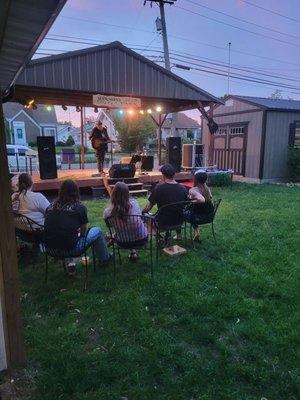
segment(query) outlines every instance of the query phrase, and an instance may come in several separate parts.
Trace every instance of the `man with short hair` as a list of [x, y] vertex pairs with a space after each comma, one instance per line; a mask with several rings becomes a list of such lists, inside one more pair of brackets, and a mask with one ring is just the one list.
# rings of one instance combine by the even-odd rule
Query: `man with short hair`
[[[150, 196], [146, 205], [143, 210], [143, 213], [148, 213], [156, 204], [158, 209], [164, 206], [175, 203], [187, 201], [187, 190], [174, 179], [175, 174], [175, 170], [172, 165], [166, 164], [161, 167], [160, 171], [163, 177], [163, 182], [157, 184]], [[181, 225], [183, 220], [183, 207], [177, 206], [169, 206], [159, 217], [159, 225], [162, 227], [175, 226], [176, 224]], [[181, 239], [181, 232], [179, 229], [177, 232], [177, 239]]]

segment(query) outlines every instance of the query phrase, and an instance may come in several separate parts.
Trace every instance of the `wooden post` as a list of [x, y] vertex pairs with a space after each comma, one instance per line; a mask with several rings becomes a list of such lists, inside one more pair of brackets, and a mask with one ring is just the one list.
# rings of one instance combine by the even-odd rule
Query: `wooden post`
[[6, 345], [6, 352], [7, 366], [22, 365], [25, 363], [25, 356], [24, 347], [21, 329], [20, 295], [17, 254], [15, 234], [11, 204], [11, 185], [7, 158], [5, 128], [2, 105], [2, 101], [0, 101], [0, 193], [0, 219], [1, 223], [0, 238], [0, 291], [2, 310], [2, 315], [4, 323], [4, 334]]
[[[214, 142], [214, 136], [211, 132], [209, 135], [209, 165], [212, 166], [213, 164], [213, 160]], [[213, 103], [210, 103], [209, 108], [208, 114], [210, 118], [213, 118]]]
[[162, 130], [162, 126], [161, 119], [162, 121], [161, 114], [159, 114], [158, 126], [157, 130], [157, 134], [158, 152], [158, 163], [160, 167], [162, 161], [161, 156], [161, 146]]
[[83, 111], [83, 107], [81, 107], [80, 110], [81, 128], [81, 168], [83, 169], [85, 168], [85, 164], [84, 141], [84, 124]]

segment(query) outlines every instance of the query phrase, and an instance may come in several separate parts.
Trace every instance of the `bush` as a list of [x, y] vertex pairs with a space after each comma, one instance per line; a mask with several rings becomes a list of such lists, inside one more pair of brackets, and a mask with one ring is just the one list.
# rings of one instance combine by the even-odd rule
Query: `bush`
[[57, 141], [56, 144], [56, 146], [62, 147], [66, 146], [66, 143], [62, 141]]
[[290, 178], [294, 181], [299, 181], [300, 179], [300, 148], [293, 147], [289, 149], [288, 162], [288, 164], [290, 172]]
[[211, 186], [227, 186], [231, 185], [231, 174], [225, 173], [225, 172], [223, 173], [218, 173], [214, 175], [209, 175], [208, 178], [208, 185]]

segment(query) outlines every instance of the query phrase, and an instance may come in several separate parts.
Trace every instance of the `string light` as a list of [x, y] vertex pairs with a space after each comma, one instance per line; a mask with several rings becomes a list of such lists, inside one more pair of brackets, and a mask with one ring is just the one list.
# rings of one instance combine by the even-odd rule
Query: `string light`
[[124, 112], [121, 108], [120, 110], [118, 110], [119, 115], [122, 116], [123, 116]]
[[34, 99], [30, 99], [32, 100], [28, 101], [28, 106], [29, 106], [33, 105], [34, 101]]
[[147, 109], [147, 113], [150, 114], [152, 113], [152, 110], [151, 109]]
[[162, 107], [161, 106], [157, 106], [156, 109], [156, 110], [159, 114], [162, 110]]
[[144, 110], [140, 110], [139, 113], [142, 115], [144, 115]]
[[46, 108], [46, 110], [50, 112], [52, 109], [53, 108], [49, 105], [47, 105]]
[[128, 113], [129, 115], [133, 115], [134, 114], [134, 110], [130, 109], [129, 108]]

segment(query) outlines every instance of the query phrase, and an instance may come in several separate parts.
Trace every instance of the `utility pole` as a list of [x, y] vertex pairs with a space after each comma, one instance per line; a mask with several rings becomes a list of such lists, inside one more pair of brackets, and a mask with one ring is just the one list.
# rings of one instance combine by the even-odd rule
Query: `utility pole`
[[[170, 60], [168, 42], [166, 25], [165, 12], [164, 8], [165, 4], [173, 5], [177, 0], [144, 0], [144, 7], [149, 1], [151, 8], [153, 3], [155, 3], [159, 6], [160, 12], [160, 18], [157, 18], [156, 23], [157, 32], [161, 32], [163, 41], [165, 68], [171, 72], [171, 67]], [[172, 136], [176, 136], [176, 131], [177, 113], [172, 113], [171, 134]], [[161, 140], [161, 126], [158, 135], [158, 148], [160, 154]]]
[[229, 42], [228, 45], [228, 71], [227, 88], [227, 95], [229, 95], [230, 85], [230, 77], [231, 61], [231, 42]]
[[144, 5], [146, 5], [149, 1], [151, 8], [153, 3], [155, 3], [159, 6], [160, 12], [160, 20], [159, 17], [156, 21], [156, 23], [157, 31], [162, 33], [163, 44], [164, 54], [165, 68], [170, 71], [171, 69], [169, 53], [168, 42], [166, 26], [165, 14], [164, 5], [167, 4], [172, 5], [178, 0], [144, 0]]

